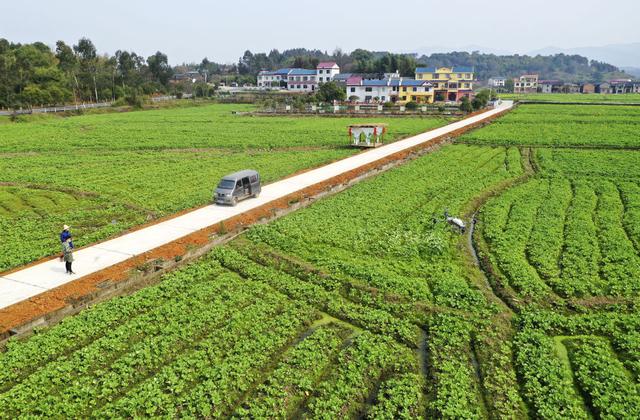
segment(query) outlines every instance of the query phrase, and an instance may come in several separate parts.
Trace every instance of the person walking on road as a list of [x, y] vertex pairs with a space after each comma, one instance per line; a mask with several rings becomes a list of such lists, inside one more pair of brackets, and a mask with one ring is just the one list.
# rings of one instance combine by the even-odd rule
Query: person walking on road
[[[63, 227], [63, 231], [60, 234], [60, 240], [63, 245], [67, 240], [72, 238], [72, 236], [69, 229], [70, 229], [68, 225], [64, 225]], [[72, 249], [73, 247], [73, 242], [71, 241], [70, 245]]]
[[73, 249], [72, 240], [70, 236], [63, 244], [63, 253], [62, 258], [65, 263], [66, 271], [67, 274], [76, 274], [72, 270], [72, 262], [74, 261], [73, 254]]

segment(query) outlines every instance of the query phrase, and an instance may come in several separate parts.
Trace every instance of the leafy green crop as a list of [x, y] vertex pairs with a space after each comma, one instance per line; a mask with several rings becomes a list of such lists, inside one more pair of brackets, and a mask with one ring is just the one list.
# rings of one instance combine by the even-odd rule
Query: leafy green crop
[[[210, 202], [212, 189], [223, 175], [250, 167], [259, 171], [264, 182], [271, 182], [295, 172], [346, 157], [357, 151], [346, 147], [346, 129], [349, 124], [364, 121], [356, 118], [325, 118], [255, 117], [235, 115], [231, 112], [252, 110], [245, 105], [211, 105], [197, 107], [48, 119], [41, 122], [8, 124], [0, 126], [0, 182], [10, 186], [0, 186], [0, 228], [8, 240], [0, 242], [0, 272], [58, 252], [60, 245], [56, 237], [64, 223], [72, 226], [76, 245], [83, 246], [109, 237], [150, 220]], [[391, 141], [447, 124], [447, 120], [440, 118], [394, 118], [389, 123], [387, 140]]]

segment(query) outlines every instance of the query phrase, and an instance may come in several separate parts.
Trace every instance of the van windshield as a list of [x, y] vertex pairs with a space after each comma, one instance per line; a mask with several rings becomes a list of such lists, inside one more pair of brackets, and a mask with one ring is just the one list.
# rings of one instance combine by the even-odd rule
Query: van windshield
[[234, 180], [222, 179], [219, 184], [218, 187], [218, 188], [223, 189], [234, 189], [235, 183], [235, 181]]

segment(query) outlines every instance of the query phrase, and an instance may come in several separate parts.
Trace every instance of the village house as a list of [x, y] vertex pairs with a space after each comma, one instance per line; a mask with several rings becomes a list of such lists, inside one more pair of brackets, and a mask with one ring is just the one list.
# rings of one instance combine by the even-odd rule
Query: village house
[[562, 93], [570, 93], [568, 94], [575, 93], [580, 93], [580, 85], [573, 83], [564, 83], [562, 86]]
[[556, 80], [539, 80], [538, 83], [538, 91], [542, 93], [560, 93], [563, 85], [563, 82]]
[[592, 83], [582, 83], [580, 87], [580, 92], [584, 94], [591, 94], [595, 93], [596, 89], [595, 85]]
[[513, 79], [514, 85], [514, 93], [536, 93], [538, 89], [538, 74], [526, 74], [519, 77]]
[[316, 66], [317, 78], [318, 83], [331, 82], [340, 72], [340, 67], [334, 62], [321, 62]]
[[401, 78], [369, 79], [364, 79], [360, 77], [353, 77], [347, 80], [346, 88], [347, 96], [351, 101], [363, 103], [368, 103], [377, 102], [381, 103], [388, 102], [403, 104], [410, 102], [415, 102], [421, 104], [433, 103], [434, 95], [433, 85], [427, 81]]
[[605, 94], [610, 94], [612, 93], [611, 84], [607, 82], [605, 82], [598, 84], [596, 87], [596, 93]]
[[205, 81], [205, 77], [201, 73], [197, 71], [188, 71], [184, 73], [175, 73], [169, 81], [170, 83], [175, 84], [184, 81], [188, 81], [193, 83]]
[[291, 69], [287, 77], [287, 90], [291, 91], [304, 92], [312, 92], [316, 90], [317, 84], [316, 78], [317, 76], [317, 70], [297, 69]]
[[499, 77], [492, 77], [488, 79], [488, 87], [495, 88], [504, 88], [506, 84], [506, 77], [502, 77], [498, 76]]
[[285, 87], [289, 90], [301, 92], [314, 92], [319, 83], [325, 83], [331, 81], [340, 74], [340, 67], [334, 62], [322, 62], [317, 65], [315, 70], [295, 68], [284, 68], [273, 71], [260, 71], [257, 76], [257, 86], [266, 88]]
[[287, 76], [292, 69], [290, 68], [282, 68], [274, 71], [262, 71], [258, 73], [257, 80], [257, 86], [260, 87], [286, 87]]
[[474, 71], [473, 67], [460, 66], [456, 67], [420, 67], [416, 69], [415, 79], [418, 80], [431, 82], [433, 85], [435, 101], [458, 101], [465, 97], [471, 97], [473, 93]]

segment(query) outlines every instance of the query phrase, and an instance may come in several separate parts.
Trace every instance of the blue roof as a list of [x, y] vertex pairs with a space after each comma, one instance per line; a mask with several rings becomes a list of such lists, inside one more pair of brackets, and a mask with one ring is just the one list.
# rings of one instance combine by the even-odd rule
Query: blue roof
[[400, 86], [421, 86], [427, 83], [423, 80], [407, 79], [402, 79], [401, 82]]
[[430, 83], [426, 81], [422, 80], [408, 79], [399, 79], [368, 79], [362, 80], [362, 86], [374, 87], [379, 86], [417, 86], [430, 85]]
[[282, 68], [272, 72], [275, 74], [287, 75], [291, 70], [291, 68]]
[[316, 75], [316, 70], [300, 69], [294, 68], [293, 70], [292, 68], [289, 74], [290, 75]]
[[370, 87], [377, 86], [387, 86], [388, 84], [388, 80], [386, 79], [364, 79], [366, 80], [362, 80], [362, 86], [372, 86]]
[[[456, 66], [452, 68], [452, 72], [457, 73], [470, 73], [474, 72], [474, 67], [470, 66]], [[416, 73], [435, 73], [436, 71], [436, 67], [420, 67], [416, 68]]]

